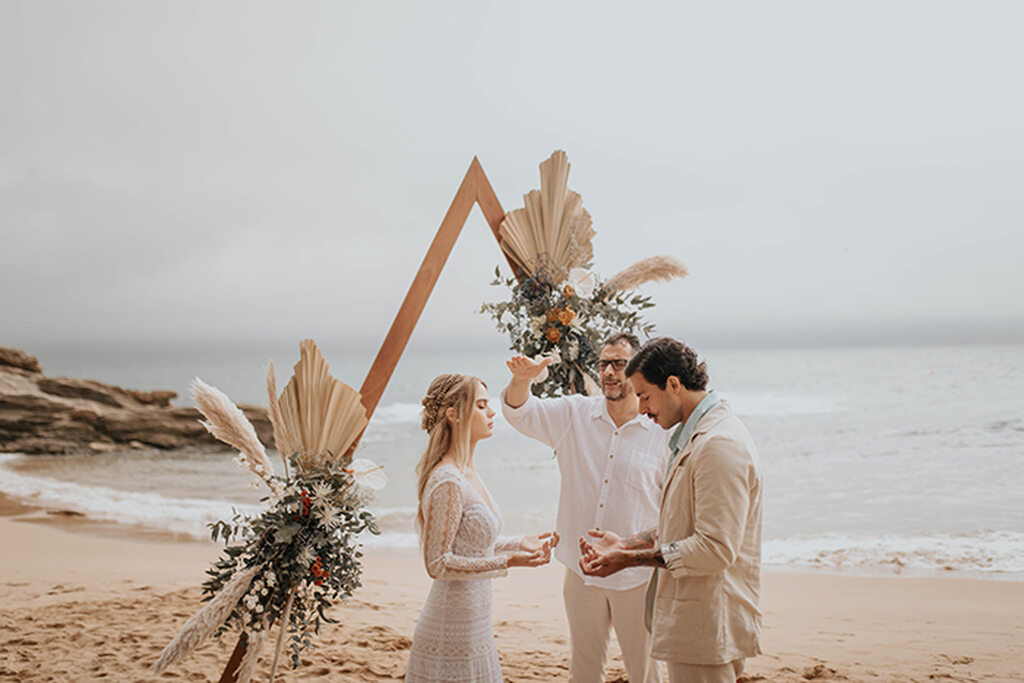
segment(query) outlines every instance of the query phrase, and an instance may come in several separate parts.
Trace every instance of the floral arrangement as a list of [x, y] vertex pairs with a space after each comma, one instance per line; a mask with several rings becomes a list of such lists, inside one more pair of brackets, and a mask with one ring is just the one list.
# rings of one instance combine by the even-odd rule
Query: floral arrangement
[[599, 390], [596, 380], [596, 364], [602, 341], [615, 332], [627, 332], [648, 337], [655, 326], [642, 318], [642, 311], [653, 307], [650, 297], [618, 290], [601, 281], [591, 272], [582, 268], [573, 268], [564, 283], [553, 283], [546, 273], [503, 279], [497, 268], [491, 285], [508, 287], [511, 295], [506, 301], [483, 304], [480, 312], [491, 314], [499, 331], [509, 335], [511, 350], [533, 359], [550, 358], [554, 361], [531, 386], [537, 396], [556, 396], [577, 393], [593, 394]]
[[601, 342], [613, 333], [626, 332], [649, 337], [655, 326], [644, 319], [641, 312], [654, 306], [650, 298], [631, 291], [645, 282], [683, 277], [688, 274], [684, 263], [670, 256], [656, 256], [643, 259], [603, 282], [589, 270], [593, 258], [591, 217], [583, 207], [581, 195], [567, 188], [569, 165], [566, 154], [559, 149], [540, 165], [541, 188], [524, 195], [524, 207], [508, 213], [499, 227], [499, 242], [515, 268], [514, 277], [503, 279], [497, 268], [492, 286], [506, 286], [511, 292], [507, 300], [483, 304], [479, 312], [491, 314], [499, 331], [509, 335], [511, 350], [539, 361], [543, 356], [554, 360], [531, 386], [537, 396], [554, 396], [578, 393], [597, 394], [601, 391], [594, 377]]
[[274, 438], [284, 466], [284, 476], [275, 475], [271, 463], [251, 424], [225, 394], [196, 378], [191, 391], [209, 432], [240, 451], [235, 461], [268, 487], [267, 508], [255, 518], [236, 513], [233, 520], [211, 523], [211, 538], [225, 542], [223, 554], [208, 571], [203, 593], [206, 606], [190, 619], [163, 652], [153, 669], [157, 675], [192, 652], [204, 639], [238, 629], [245, 637], [245, 652], [236, 672], [239, 683], [249, 682], [272, 625], [281, 624], [271, 668], [272, 681], [288, 634], [293, 667], [300, 665], [300, 654], [324, 623], [335, 623], [324, 613], [335, 601], [347, 599], [360, 585], [362, 555], [356, 537], [363, 532], [379, 533], [372, 514], [364, 508], [373, 492], [387, 482], [380, 468], [367, 459], [352, 459], [350, 449], [368, 421], [357, 392], [330, 376], [327, 365], [312, 339], [301, 343], [302, 356], [286, 389], [278, 398], [271, 364], [267, 381]]

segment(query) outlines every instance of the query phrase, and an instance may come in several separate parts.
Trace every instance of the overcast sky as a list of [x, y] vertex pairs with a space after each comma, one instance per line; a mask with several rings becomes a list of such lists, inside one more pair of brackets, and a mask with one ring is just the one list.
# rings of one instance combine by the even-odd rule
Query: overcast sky
[[[650, 314], [660, 332], [717, 345], [1024, 339], [1024, 91], [1022, 85], [1024, 5], [1017, 2], [759, 2], [744, 3], [500, 2], [125, 2], [0, 0], [0, 345], [104, 344], [237, 344], [311, 337], [374, 345], [383, 337], [472, 157], [478, 155], [506, 211], [522, 205], [522, 194], [539, 185], [537, 165], [557, 148], [568, 151], [571, 183], [595, 219], [595, 270], [606, 278], [640, 257], [664, 252], [683, 259], [693, 274], [686, 280], [644, 287], [658, 305]], [[503, 294], [487, 283], [502, 258], [479, 210], [474, 210], [415, 334], [421, 344], [473, 343], [497, 337], [489, 320], [473, 311]]]

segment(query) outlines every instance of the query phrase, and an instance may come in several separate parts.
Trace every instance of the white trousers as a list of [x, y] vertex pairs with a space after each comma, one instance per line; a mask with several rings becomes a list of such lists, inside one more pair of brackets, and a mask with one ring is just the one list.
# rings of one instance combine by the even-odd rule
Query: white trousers
[[604, 681], [604, 667], [609, 639], [610, 627], [614, 628], [622, 653], [625, 667], [630, 681], [636, 683], [656, 683], [660, 680], [657, 662], [650, 657], [650, 636], [644, 625], [644, 603], [646, 584], [627, 590], [614, 590], [585, 585], [582, 578], [573, 571], [566, 569], [563, 593], [570, 634], [571, 659], [569, 683], [600, 683]]
[[735, 683], [744, 670], [744, 659], [739, 659], [727, 664], [712, 666], [693, 665], [674, 662], [666, 662], [670, 683]]

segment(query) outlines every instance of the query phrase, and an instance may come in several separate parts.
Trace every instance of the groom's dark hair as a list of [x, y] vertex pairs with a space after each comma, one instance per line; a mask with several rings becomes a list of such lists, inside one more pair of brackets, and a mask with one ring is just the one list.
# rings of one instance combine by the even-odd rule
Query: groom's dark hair
[[656, 385], [661, 389], [665, 389], [668, 377], [676, 376], [688, 391], [703, 391], [706, 387], [708, 379], [705, 362], [699, 360], [696, 352], [685, 344], [669, 337], [659, 337], [648, 341], [639, 349], [626, 366], [625, 373], [628, 378], [639, 372], [647, 383]]

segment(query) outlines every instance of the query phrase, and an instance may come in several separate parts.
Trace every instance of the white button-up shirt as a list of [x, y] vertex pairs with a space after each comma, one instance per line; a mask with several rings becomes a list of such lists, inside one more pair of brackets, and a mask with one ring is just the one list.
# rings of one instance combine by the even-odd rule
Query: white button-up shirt
[[656, 526], [669, 455], [668, 442], [671, 433], [641, 414], [617, 428], [608, 413], [604, 397], [571, 396], [540, 400], [530, 394], [524, 404], [515, 409], [506, 404], [504, 389], [501, 402], [504, 418], [518, 431], [555, 449], [561, 478], [556, 527], [561, 539], [555, 551], [555, 558], [584, 579], [584, 584], [617, 590], [629, 589], [649, 581], [652, 569], [648, 567], [629, 568], [605, 578], [582, 575], [580, 568], [578, 538], [590, 529], [608, 530], [623, 536], [629, 536]]

